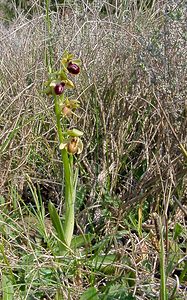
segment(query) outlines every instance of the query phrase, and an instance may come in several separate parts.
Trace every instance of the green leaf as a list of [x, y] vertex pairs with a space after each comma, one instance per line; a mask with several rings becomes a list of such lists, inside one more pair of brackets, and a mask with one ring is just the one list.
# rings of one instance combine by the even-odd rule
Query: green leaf
[[74, 236], [71, 243], [71, 248], [74, 249], [81, 248], [79, 247], [83, 246], [87, 244], [90, 244], [91, 240], [93, 240], [93, 239], [95, 236], [95, 234], [91, 234], [90, 233], [82, 235]]
[[99, 300], [98, 293], [95, 287], [91, 287], [89, 288], [84, 292], [80, 298], [80, 300]]
[[50, 201], [48, 205], [49, 212], [51, 219], [52, 222], [55, 229], [57, 233], [57, 235], [59, 239], [62, 243], [59, 243], [60, 248], [61, 250], [63, 249], [64, 251], [65, 244], [66, 246], [64, 231], [61, 220], [57, 211], [55, 207], [51, 201]]
[[55, 300], [64, 300], [64, 298], [60, 291], [57, 291], [57, 292], [55, 296]]
[[14, 294], [13, 285], [9, 277], [10, 276], [8, 276], [4, 274], [2, 276], [2, 285], [3, 295], [2, 300], [11, 300], [15, 299], [13, 298]]
[[173, 233], [174, 231], [174, 235], [173, 239], [175, 240], [179, 237], [183, 230], [182, 226], [178, 223], [176, 223], [174, 229]]
[[185, 264], [179, 278], [179, 281], [182, 282], [183, 280], [187, 280], [187, 261], [185, 261]]
[[117, 292], [115, 295], [111, 295], [107, 296], [106, 300], [134, 300], [137, 298], [135, 298], [131, 295], [126, 295], [126, 293], [124, 292], [119, 292], [121, 291]]
[[[176, 267], [176, 263], [178, 259], [178, 258], [175, 252], [173, 253], [169, 256], [169, 258], [166, 270], [166, 275], [167, 277], [170, 276]], [[176, 252], [176, 250], [180, 251], [179, 247], [178, 250], [176, 247], [178, 246], [174, 244], [173, 246], [177, 249], [175, 249]], [[171, 247], [172, 251], [174, 251], [173, 249], [172, 249]]]
[[114, 254], [110, 254], [106, 255], [103, 255], [97, 256], [92, 260], [92, 264], [95, 269], [109, 275], [114, 273], [116, 268], [114, 265], [114, 264], [117, 260], [117, 256]]
[[127, 288], [126, 288], [123, 286], [119, 284], [113, 284], [115, 285], [111, 285], [109, 289], [108, 293], [105, 299], [106, 300], [135, 300], [135, 297], [134, 297], [130, 294], [127, 292]]

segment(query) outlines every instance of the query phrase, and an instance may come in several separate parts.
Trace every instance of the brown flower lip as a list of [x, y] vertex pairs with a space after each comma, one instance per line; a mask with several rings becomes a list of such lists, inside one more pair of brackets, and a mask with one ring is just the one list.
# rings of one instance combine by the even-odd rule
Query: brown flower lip
[[71, 138], [73, 139], [67, 144], [67, 149], [69, 153], [74, 154], [77, 152], [78, 148], [78, 142], [77, 138], [73, 137], [75, 138]]
[[70, 62], [69, 63], [67, 67], [67, 71], [68, 69], [69, 73], [76, 75], [79, 74], [80, 70], [80, 68], [77, 64]]
[[[59, 145], [60, 150], [66, 149], [68, 153], [73, 155], [77, 153], [78, 154], [80, 154], [83, 150], [83, 144], [81, 140], [78, 136], [71, 136], [68, 138], [63, 140], [63, 141], [60, 145], [60, 147]], [[71, 132], [69, 133], [74, 133], [74, 134], [79, 132], [80, 134], [81, 132], [75, 129], [74, 128], [74, 132], [73, 130], [68, 130]]]
[[54, 88], [54, 91], [56, 95], [61, 95], [64, 91], [65, 83], [63, 82], [59, 82], [61, 83], [57, 83]]

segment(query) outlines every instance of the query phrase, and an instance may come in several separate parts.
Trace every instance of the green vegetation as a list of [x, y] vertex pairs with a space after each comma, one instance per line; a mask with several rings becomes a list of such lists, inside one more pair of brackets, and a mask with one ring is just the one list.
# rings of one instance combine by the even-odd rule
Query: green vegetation
[[[1, 57], [0, 80], [0, 267], [0, 300], [18, 299], [91, 300], [126, 300], [187, 299], [187, 213], [186, 196], [187, 152], [186, 66], [186, 34], [185, 1], [94, 1], [65, 0], [61, 1], [1, 1], [0, 46]], [[59, 68], [64, 53], [70, 53], [81, 60], [80, 67], [69, 65], [68, 82], [65, 74]], [[84, 146], [83, 151], [70, 152], [67, 142], [80, 136]], [[71, 212], [67, 210], [69, 201], [73, 199], [74, 208]], [[64, 81], [70, 86], [74, 83], [75, 89], [66, 89]], [[63, 109], [64, 119], [59, 113], [61, 103]], [[60, 97], [65, 90], [66, 98]], [[69, 219], [74, 221], [69, 228]]]

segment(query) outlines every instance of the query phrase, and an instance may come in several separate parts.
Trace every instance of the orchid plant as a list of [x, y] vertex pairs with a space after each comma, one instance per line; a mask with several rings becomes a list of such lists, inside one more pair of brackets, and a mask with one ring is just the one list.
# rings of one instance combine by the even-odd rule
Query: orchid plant
[[75, 128], [70, 128], [66, 125], [65, 118], [69, 118], [79, 106], [79, 102], [76, 100], [72, 100], [65, 96], [66, 94], [66, 90], [74, 88], [74, 84], [70, 77], [78, 75], [80, 72], [80, 59], [74, 59], [74, 55], [65, 51], [61, 61], [61, 66], [59, 70], [54, 72], [50, 72], [48, 80], [45, 85], [45, 93], [48, 95], [53, 97], [54, 101], [54, 109], [56, 117], [56, 121], [59, 143], [59, 148], [61, 152], [61, 156], [63, 165], [65, 185], [65, 215], [64, 222], [63, 225], [60, 218], [53, 203], [49, 202], [49, 212], [54, 226], [57, 232], [60, 243], [60, 248], [63, 250], [71, 249], [71, 244], [74, 228], [74, 211], [76, 192], [78, 173], [78, 169], [74, 167], [74, 155], [82, 153], [83, 145], [81, 137], [84, 133]]

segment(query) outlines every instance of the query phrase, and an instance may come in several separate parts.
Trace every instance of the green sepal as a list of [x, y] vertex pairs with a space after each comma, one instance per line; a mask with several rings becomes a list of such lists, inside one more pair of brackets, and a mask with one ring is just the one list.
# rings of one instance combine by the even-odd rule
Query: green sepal
[[60, 79], [63, 81], [68, 79], [66, 72], [63, 70], [62, 69], [59, 73]]
[[72, 130], [67, 130], [67, 134], [72, 137], [79, 137], [83, 135], [83, 132], [77, 129], [73, 128]]

